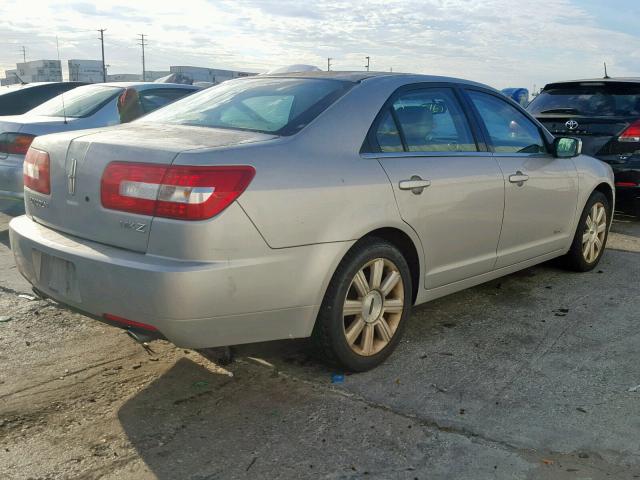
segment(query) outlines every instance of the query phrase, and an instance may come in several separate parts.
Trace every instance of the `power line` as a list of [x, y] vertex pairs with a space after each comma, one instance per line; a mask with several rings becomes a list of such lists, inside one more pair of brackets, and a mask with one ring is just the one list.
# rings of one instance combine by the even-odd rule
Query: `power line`
[[146, 81], [146, 77], [145, 58], [145, 45], [148, 45], [145, 41], [145, 34], [138, 34], [140, 38], [139, 46], [140, 44], [142, 48], [142, 82]]
[[103, 82], [105, 84], [107, 80], [106, 75], [105, 54], [104, 56], [104, 31], [107, 29], [99, 29], [98, 32], [100, 32], [101, 37], [100, 38], [101, 43], [102, 61]]
[[371, 71], [370, 70], [370, 56], [366, 56], [365, 58], [367, 62], [365, 66], [367, 72]]
[[334, 58], [328, 57], [327, 60], [327, 71], [331, 71], [331, 62], [333, 59]]
[[24, 46], [22, 46], [20, 50], [21, 50], [23, 57], [23, 62], [26, 63], [26, 47]]

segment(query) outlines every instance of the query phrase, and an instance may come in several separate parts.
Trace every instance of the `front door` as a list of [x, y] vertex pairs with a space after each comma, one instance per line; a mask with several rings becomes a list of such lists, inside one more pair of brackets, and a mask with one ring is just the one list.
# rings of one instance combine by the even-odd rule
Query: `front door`
[[438, 287], [490, 271], [494, 267], [504, 205], [504, 179], [495, 158], [489, 152], [481, 152], [472, 132], [468, 121], [452, 88], [437, 87], [410, 90], [396, 95], [381, 117], [374, 140], [382, 153], [375, 154], [390, 178], [402, 218], [418, 233], [424, 249], [426, 270], [425, 285], [429, 289]]
[[483, 122], [497, 161], [505, 177], [505, 213], [498, 249], [497, 268], [513, 265], [543, 255], [556, 252], [566, 247], [574, 233], [571, 229], [577, 205], [578, 189], [577, 171], [571, 158], [555, 158], [549, 151], [537, 125], [515, 107], [500, 97], [487, 92], [469, 89], [467, 93]]

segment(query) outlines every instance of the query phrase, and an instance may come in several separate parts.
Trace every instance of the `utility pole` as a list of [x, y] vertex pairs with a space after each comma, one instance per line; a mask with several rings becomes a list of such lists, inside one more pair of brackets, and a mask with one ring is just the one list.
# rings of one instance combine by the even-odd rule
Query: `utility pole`
[[23, 57], [23, 62], [26, 63], [26, 48], [27, 47], [23, 46], [22, 45], [21, 50]]
[[370, 70], [370, 56], [366, 56], [365, 58], [367, 62], [365, 66], [367, 72], [371, 71]]
[[102, 61], [102, 63], [103, 83], [106, 83], [107, 80], [106, 75], [105, 57], [104, 54], [104, 31], [107, 29], [100, 29], [97, 31], [99, 31], [101, 35], [100, 39], [101, 43]]
[[334, 60], [330, 57], [328, 57], [327, 60], [327, 71], [331, 71], [331, 61]]
[[139, 45], [141, 45], [142, 49], [142, 82], [146, 81], [146, 77], [145, 58], [145, 46], [146, 44], [145, 39], [145, 35], [143, 34], [139, 34], [140, 38], [140, 42]]

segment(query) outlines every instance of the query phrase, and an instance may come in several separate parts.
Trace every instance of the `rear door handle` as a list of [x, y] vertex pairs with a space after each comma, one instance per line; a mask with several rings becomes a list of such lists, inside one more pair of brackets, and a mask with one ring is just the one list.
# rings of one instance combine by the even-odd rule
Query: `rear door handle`
[[399, 189], [404, 190], [411, 190], [413, 194], [418, 194], [422, 193], [423, 189], [430, 186], [431, 182], [428, 180], [423, 180], [420, 176], [414, 175], [408, 180], [401, 180], [399, 183]]
[[519, 185], [517, 186], [521, 186], [525, 183], [524, 182], [528, 181], [529, 177], [528, 175], [524, 174], [520, 171], [518, 171], [514, 174], [509, 176], [509, 180], [511, 183], [515, 183]]

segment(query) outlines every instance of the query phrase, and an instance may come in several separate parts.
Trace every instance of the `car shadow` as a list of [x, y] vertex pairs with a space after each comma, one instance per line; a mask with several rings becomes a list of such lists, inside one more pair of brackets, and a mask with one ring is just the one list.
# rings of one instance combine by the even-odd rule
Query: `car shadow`
[[0, 244], [2, 244], [8, 248], [10, 248], [9, 231], [7, 230], [3, 230], [5, 231], [0, 231]]
[[[306, 461], [302, 452], [296, 453], [297, 433], [306, 428], [310, 416], [318, 413], [317, 393], [305, 391], [301, 385], [276, 376], [265, 375], [263, 370], [245, 365], [234, 365], [235, 376], [231, 377], [222, 372], [216, 372], [191, 359], [182, 358], [160, 377], [130, 399], [118, 410], [118, 418], [125, 433], [140, 458], [159, 480], [166, 480], [180, 478], [201, 479], [226, 478], [243, 478], [254, 474], [264, 479], [258, 472], [265, 468], [275, 471], [289, 466], [279, 464], [279, 455], [296, 464]], [[322, 439], [312, 436], [320, 448]]]

